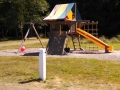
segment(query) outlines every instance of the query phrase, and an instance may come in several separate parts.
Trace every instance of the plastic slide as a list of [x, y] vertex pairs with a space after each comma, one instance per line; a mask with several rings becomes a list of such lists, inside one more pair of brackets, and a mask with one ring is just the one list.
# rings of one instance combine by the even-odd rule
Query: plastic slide
[[79, 28], [77, 28], [77, 33], [81, 35], [91, 41], [96, 44], [102, 48], [106, 49], [105, 50], [105, 52], [108, 52], [113, 50], [113, 46], [110, 46], [99, 39], [85, 31]]

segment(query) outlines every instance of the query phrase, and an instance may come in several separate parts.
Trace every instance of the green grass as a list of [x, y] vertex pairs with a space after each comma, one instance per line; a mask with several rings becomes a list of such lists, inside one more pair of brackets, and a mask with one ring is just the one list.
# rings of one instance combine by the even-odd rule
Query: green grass
[[[0, 46], [0, 50], [13, 49], [18, 49], [20, 46], [22, 42], [22, 40], [13, 40], [11, 41], [12, 40], [8, 41], [0, 42], [0, 44], [3, 46]], [[24, 42], [25, 47], [26, 49], [29, 48], [39, 48], [43, 46], [41, 45], [38, 39], [34, 38], [35, 39], [29, 39]], [[45, 48], [47, 44], [47, 41], [45, 41], [43, 42], [42, 43]], [[38, 41], [37, 43], [32, 43], [33, 42], [35, 41]], [[40, 40], [49, 40], [47, 39], [43, 39], [43, 38]], [[7, 44], [4, 46], [2, 45]], [[13, 44], [15, 45], [10, 45]], [[29, 44], [27, 44], [28, 42]], [[18, 43], [19, 43], [19, 44], [18, 45]], [[17, 44], [17, 45], [16, 46], [16, 44]], [[31, 42], [31, 43], [30, 43], [30, 42]]]
[[[111, 84], [117, 84], [119, 89], [118, 90], [120, 89], [120, 66], [120, 61], [111, 61], [105, 60], [107, 61], [92, 59], [74, 58], [47, 58], [47, 80], [45, 81], [47, 85], [46, 88], [52, 89], [57, 87], [54, 84], [58, 83], [55, 80], [53, 83], [53, 80], [57, 77], [61, 79], [62, 80], [61, 83], [64, 82], [66, 83], [61, 87], [62, 89], [57, 88], [60, 90], [66, 90], [67, 87], [71, 87], [71, 83], [73, 83], [76, 85], [82, 85], [85, 87], [92, 84], [94, 89], [96, 88], [98, 84], [105, 85], [110, 83]], [[23, 56], [18, 57], [14, 56], [0, 56], [0, 82], [3, 83], [17, 83], [38, 80], [39, 76], [39, 72], [38, 57], [29, 57]], [[13, 41], [10, 41], [0, 42], [0, 44], [8, 44], [8, 46], [0, 46], [0, 50], [11, 49], [17, 49], [21, 46], [19, 45], [9, 45], [9, 43], [21, 43], [21, 40], [17, 40]], [[40, 43], [30, 43], [32, 44], [27, 44], [25, 45], [26, 49], [29, 48], [37, 48], [41, 47]], [[116, 50], [120, 50], [120, 43], [116, 42], [111, 42], [112, 40], [111, 41], [107, 43], [115, 48], [113, 49]], [[73, 48], [72, 42], [69, 42], [69, 47], [72, 48]], [[89, 44], [82, 43], [81, 45], [84, 46], [89, 45]], [[47, 44], [47, 42], [43, 42], [43, 45], [46, 46]], [[34, 40], [28, 40], [25, 42], [30, 42]], [[36, 38], [35, 40], [37, 40]]]
[[[10, 45], [6, 46], [0, 46], [0, 50], [13, 49], [19, 49], [20, 45]], [[26, 50], [28, 48], [38, 48], [42, 47], [42, 45], [39, 43], [35, 43], [33, 44], [29, 44], [25, 45]], [[47, 42], [43, 42], [43, 45], [45, 48], [47, 44]]]
[[[81, 80], [84, 81], [88, 80], [89, 83], [89, 81], [96, 82], [98, 80], [104, 80], [105, 82], [109, 82], [116, 83], [120, 84], [120, 76], [119, 78], [120, 74], [120, 69], [119, 71], [120, 66], [120, 62], [116, 61], [100, 61], [93, 59], [80, 59], [72, 58], [74, 59], [69, 58], [65, 58], [61, 59], [57, 58], [50, 58], [52, 59], [48, 59], [48, 71], [50, 71], [50, 72], [50, 76], [48, 72], [48, 76], [52, 77], [56, 76], [56, 74], [60, 76], [58, 77], [62, 77], [65, 80], [71, 82], [69, 81], [76, 82], [80, 82], [81, 84]], [[53, 76], [51, 76], [52, 73]]]
[[120, 43], [108, 43], [115, 48], [113, 49], [115, 50], [120, 50]]
[[[19, 45], [9, 45], [10, 43], [20, 43], [21, 45], [22, 40], [9, 40], [11, 41], [6, 41], [0, 42], [1, 45], [4, 44], [9, 44], [7, 45], [9, 46], [0, 46], [0, 50], [11, 49], [17, 49], [21, 46]], [[103, 41], [104, 41], [109, 45], [114, 47], [114, 50], [120, 50], [120, 46], [119, 48], [120, 44], [119, 42], [116, 42], [116, 40], [113, 40], [117, 38], [110, 39], [106, 39], [102, 37], [103, 38], [99, 38]], [[24, 42], [26, 43], [24, 43], [26, 48], [38, 48], [42, 47], [40, 43], [36, 43], [26, 44], [27, 42], [38, 41], [38, 39], [34, 38], [33, 39], [29, 39]], [[98, 46], [94, 44], [93, 43], [89, 43], [89, 41], [85, 39], [82, 39], [81, 42], [82, 49], [83, 47], [85, 50], [85, 47], [94, 46]], [[68, 40], [68, 48], [69, 46], [72, 50], [74, 48], [73, 45], [71, 38]], [[47, 42], [42, 42], [44, 47], [46, 47], [46, 46], [48, 42], [46, 41]], [[41, 38], [41, 40], [49, 40], [47, 39]], [[98, 45], [99, 48], [101, 51], [102, 47], [101, 49]]]
[[[105, 61], [93, 59], [71, 58], [47, 58], [47, 80], [45, 81], [49, 81], [55, 78], [55, 77], [59, 77], [66, 82], [71, 82], [76, 83], [76, 82], [80, 84], [85, 84], [85, 83], [89, 84], [93, 83], [94, 84], [100, 83], [98, 84], [105, 83], [111, 83], [120, 84], [120, 61]], [[0, 81], [3, 82], [12, 83], [16, 83], [23, 82], [39, 78], [38, 61], [38, 57], [6, 57], [2, 56], [1, 58], [0, 56]]]
[[31, 79], [36, 78], [38, 78], [38, 67], [37, 58], [33, 57], [35, 58], [31, 57], [0, 57], [0, 81], [3, 82], [9, 82], [7, 83], [12, 82], [17, 82]]

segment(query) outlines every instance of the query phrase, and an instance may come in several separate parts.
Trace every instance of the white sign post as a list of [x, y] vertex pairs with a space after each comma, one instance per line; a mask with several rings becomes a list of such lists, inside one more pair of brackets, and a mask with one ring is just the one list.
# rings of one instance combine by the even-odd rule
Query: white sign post
[[44, 48], [40, 48], [39, 51], [39, 69], [40, 79], [44, 80], [42, 81], [46, 80], [46, 49]]

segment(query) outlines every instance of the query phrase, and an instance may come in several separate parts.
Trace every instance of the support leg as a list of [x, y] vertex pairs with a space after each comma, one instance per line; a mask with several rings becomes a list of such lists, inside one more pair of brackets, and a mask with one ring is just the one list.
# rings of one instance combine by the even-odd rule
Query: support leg
[[31, 25], [34, 30], [36, 34], [38, 39], [39, 39], [40, 43], [42, 46], [43, 49], [44, 47], [42, 43], [38, 34], [35, 28], [33, 23], [31, 23]]

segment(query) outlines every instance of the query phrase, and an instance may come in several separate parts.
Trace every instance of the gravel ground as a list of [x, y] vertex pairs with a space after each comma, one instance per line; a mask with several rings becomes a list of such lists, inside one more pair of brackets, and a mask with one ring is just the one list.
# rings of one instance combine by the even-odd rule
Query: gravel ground
[[[106, 53], [103, 51], [95, 52], [91, 52], [77, 51], [72, 51], [66, 55], [61, 55], [63, 56], [59, 55], [47, 55], [47, 57], [60, 57], [75, 58], [93, 58], [103, 60], [120, 60], [120, 51], [113, 51], [110, 53]], [[30, 49], [26, 49], [25, 52], [18, 52], [18, 50], [17, 49], [7, 50], [1, 50], [0, 52], [0, 56], [39, 56], [39, 48], [28, 48]]]

